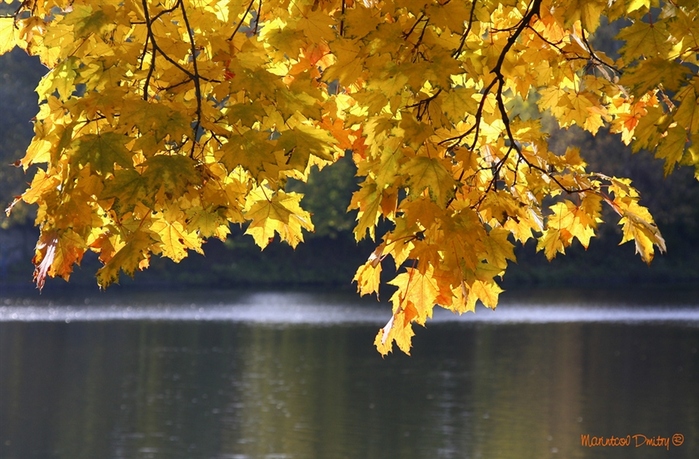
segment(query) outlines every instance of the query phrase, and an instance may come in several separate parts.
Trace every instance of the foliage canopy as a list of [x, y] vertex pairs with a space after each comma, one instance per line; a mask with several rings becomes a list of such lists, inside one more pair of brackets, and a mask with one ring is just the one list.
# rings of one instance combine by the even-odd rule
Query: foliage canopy
[[[586, 248], [601, 222], [603, 204], [617, 213], [625, 242], [632, 241], [646, 263], [665, 248], [664, 240], [630, 180], [590, 171], [575, 146], [557, 155], [548, 148], [549, 130], [576, 125], [593, 134], [607, 128], [635, 150], [648, 149], [664, 160], [666, 175], [681, 163], [699, 168], [699, 74], [699, 6], [695, 0], [362, 0], [25, 0], [12, 17], [0, 18], [0, 54], [18, 46], [39, 57], [49, 71], [37, 87], [41, 107], [34, 124], [35, 136], [19, 166], [42, 165], [19, 200], [39, 206], [36, 222], [41, 231], [34, 261], [39, 288], [47, 276], [68, 278], [87, 250], [97, 252], [103, 264], [96, 277], [102, 288], [147, 266], [153, 254], [179, 261], [211, 238], [226, 239], [231, 223], [242, 224], [262, 249], [277, 237], [293, 246], [303, 241], [303, 230], [313, 231], [311, 215], [301, 207], [301, 195], [285, 189], [288, 178], [305, 180], [314, 166], [321, 168], [350, 153], [363, 180], [348, 206], [357, 212], [355, 239], [378, 238], [377, 247], [354, 277], [360, 294], [378, 294], [383, 265], [390, 256], [400, 272], [393, 280], [393, 316], [376, 337], [376, 348], [385, 355], [394, 345], [409, 353], [413, 323], [424, 325], [436, 304], [459, 313], [473, 310], [478, 301], [494, 309], [501, 291], [496, 280], [515, 259], [513, 247], [533, 239], [550, 260], [576, 240]], [[591, 38], [601, 24], [620, 24], [618, 57], [594, 48]], [[391, 222], [383, 234], [376, 234], [379, 221]]]

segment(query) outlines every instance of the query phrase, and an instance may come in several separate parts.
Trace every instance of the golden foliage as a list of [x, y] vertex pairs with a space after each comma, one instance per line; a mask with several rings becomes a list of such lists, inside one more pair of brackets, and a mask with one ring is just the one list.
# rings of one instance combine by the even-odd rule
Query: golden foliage
[[[382, 237], [376, 250], [354, 276], [361, 294], [379, 293], [382, 265], [389, 256], [401, 272], [389, 283], [394, 286], [392, 319], [377, 335], [377, 348], [385, 355], [394, 343], [409, 353], [413, 322], [424, 325], [435, 304], [459, 313], [473, 310], [477, 301], [494, 308], [501, 290], [496, 281], [514, 258], [513, 245], [533, 239], [550, 260], [577, 239], [586, 248], [601, 221], [601, 204], [606, 203], [618, 213], [624, 242], [633, 240], [641, 257], [650, 263], [656, 249], [665, 250], [663, 238], [629, 181], [589, 170], [574, 148], [559, 156], [551, 152], [540, 118], [548, 115], [563, 128], [576, 125], [594, 134], [605, 127], [636, 149], [650, 149], [665, 161], [666, 174], [682, 163], [699, 167], [698, 65], [699, 7], [696, 2], [576, 0], [449, 1], [425, 0], [351, 2], [347, 0], [199, 0], [133, 1], [38, 0], [24, 3], [12, 18], [0, 18], [0, 54], [18, 46], [39, 57], [49, 70], [37, 89], [42, 106], [34, 124], [35, 136], [21, 166], [42, 165], [21, 199], [38, 205], [37, 283], [41, 287], [47, 275], [67, 278], [86, 250], [97, 251], [104, 265], [97, 277], [101, 287], [116, 281], [121, 270], [129, 274], [146, 267], [151, 253], [179, 261], [210, 237], [225, 238], [231, 223], [243, 224], [261, 249], [277, 237], [295, 247], [313, 227], [310, 215], [300, 206], [302, 196], [284, 191], [287, 178], [305, 179], [313, 166], [324, 167], [350, 151], [363, 180], [349, 207], [358, 210], [355, 237]], [[590, 39], [603, 18], [627, 20], [618, 37], [623, 43], [617, 60], [593, 48]], [[539, 112], [522, 118], [509, 108], [530, 98]], [[381, 219], [393, 223], [384, 235], [375, 234]]]

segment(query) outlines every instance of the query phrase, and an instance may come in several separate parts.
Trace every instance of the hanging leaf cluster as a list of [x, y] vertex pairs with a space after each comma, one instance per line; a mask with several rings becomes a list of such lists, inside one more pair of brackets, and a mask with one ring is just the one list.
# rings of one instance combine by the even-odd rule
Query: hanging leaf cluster
[[[436, 305], [460, 313], [473, 310], [478, 302], [494, 309], [501, 291], [497, 282], [514, 258], [514, 246], [532, 240], [549, 260], [576, 241], [587, 247], [600, 225], [603, 205], [616, 211], [624, 242], [632, 241], [646, 263], [666, 244], [630, 180], [589, 170], [575, 146], [557, 155], [547, 145], [551, 127], [566, 128], [575, 125], [593, 134], [607, 128], [635, 150], [650, 150], [664, 160], [666, 174], [684, 163], [699, 168], [699, 61], [699, 4], [693, 0], [196, 0], [25, 0], [12, 17], [0, 18], [0, 54], [18, 46], [39, 57], [49, 70], [37, 88], [41, 108], [34, 122], [35, 135], [20, 166], [40, 165], [21, 201], [38, 205], [36, 222], [41, 231], [35, 255], [36, 281], [41, 288], [47, 276], [68, 278], [87, 250], [96, 252], [103, 264], [96, 277], [102, 288], [147, 266], [153, 254], [179, 261], [211, 238], [226, 239], [231, 224], [242, 224], [262, 249], [277, 237], [295, 247], [313, 227], [310, 214], [301, 207], [301, 195], [284, 190], [288, 178], [305, 180], [313, 167], [327, 166], [350, 153], [363, 180], [348, 209], [357, 211], [355, 239], [373, 238], [378, 246], [354, 276], [360, 294], [379, 294], [382, 268], [391, 261], [400, 272], [392, 281], [392, 317], [375, 339], [382, 355], [395, 345], [408, 354], [415, 324], [424, 325]], [[591, 37], [602, 24], [615, 24], [621, 21], [618, 57], [594, 48]], [[515, 108], [524, 104], [531, 108], [527, 117]]]

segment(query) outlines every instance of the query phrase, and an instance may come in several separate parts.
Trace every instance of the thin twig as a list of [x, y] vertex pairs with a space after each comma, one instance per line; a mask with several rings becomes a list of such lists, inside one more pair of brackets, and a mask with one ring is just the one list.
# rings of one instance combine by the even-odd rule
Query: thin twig
[[192, 147], [190, 152], [190, 156], [193, 157], [197, 139], [198, 132], [201, 125], [202, 115], [202, 100], [201, 85], [198, 67], [196, 46], [193, 34], [183, 0], [178, 0], [190, 42], [190, 47], [192, 55], [193, 73], [192, 80], [194, 84], [197, 107], [196, 112], [196, 120], [193, 129]]
[[235, 35], [238, 31], [249, 13], [255, 0], [251, 0], [248, 6], [243, 15], [230, 36], [227, 41], [232, 41]]
[[477, 0], [472, 0], [471, 10], [469, 16], [468, 25], [466, 29], [462, 35], [459, 46], [452, 55], [453, 58], [457, 59], [462, 52], [466, 41], [469, 34], [471, 30], [475, 16], [475, 9]]

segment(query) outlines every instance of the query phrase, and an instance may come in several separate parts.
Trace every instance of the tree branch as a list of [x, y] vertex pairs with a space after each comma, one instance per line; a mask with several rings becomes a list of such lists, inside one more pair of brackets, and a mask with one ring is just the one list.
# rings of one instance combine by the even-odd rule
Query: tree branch
[[201, 125], [202, 113], [202, 98], [200, 77], [198, 68], [197, 57], [197, 52], [193, 32], [191, 28], [185, 6], [183, 0], [177, 0], [182, 13], [184, 22], [186, 27], [190, 43], [190, 49], [192, 54], [193, 74], [192, 80], [194, 84], [196, 101], [197, 105], [196, 112], [196, 120], [193, 127], [193, 135], [192, 142], [193, 142], [190, 153], [190, 157], [193, 157], [195, 148], [197, 141], [198, 132]]

